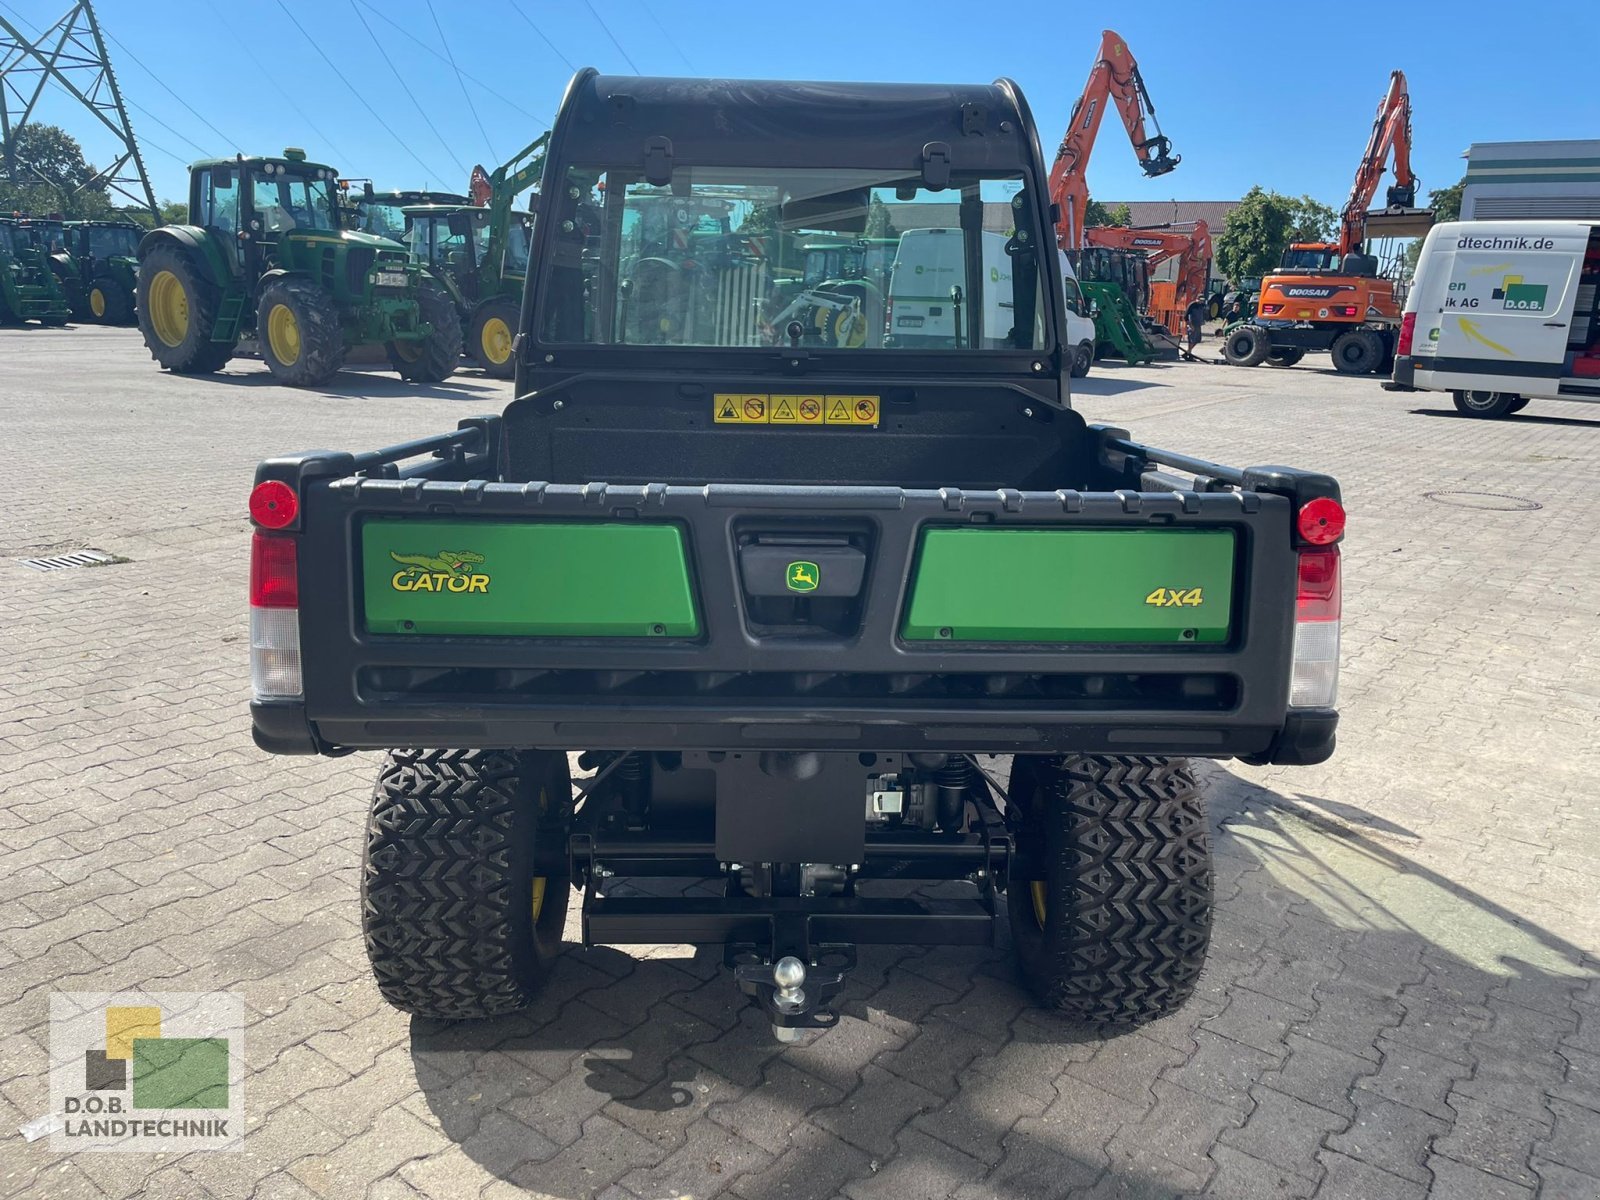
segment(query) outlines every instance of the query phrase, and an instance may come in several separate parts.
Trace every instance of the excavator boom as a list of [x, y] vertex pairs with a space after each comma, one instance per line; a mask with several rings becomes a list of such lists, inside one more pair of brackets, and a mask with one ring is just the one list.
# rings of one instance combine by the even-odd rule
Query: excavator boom
[[[1337, 252], [1340, 257], [1360, 250], [1368, 235], [1369, 210], [1385, 170], [1392, 149], [1395, 181], [1386, 195], [1386, 208], [1399, 216], [1414, 216], [1417, 181], [1410, 164], [1411, 140], [1411, 107], [1406, 77], [1401, 70], [1391, 72], [1389, 87], [1379, 105], [1369, 140], [1357, 170], [1349, 197], [1341, 213]], [[1394, 236], [1407, 236], [1398, 228], [1391, 227], [1383, 231]], [[1372, 232], [1378, 231], [1374, 220]]]
[[1088, 200], [1086, 170], [1108, 102], [1115, 104], [1141, 167], [1147, 176], [1156, 177], [1175, 169], [1181, 156], [1171, 154], [1171, 143], [1161, 132], [1154, 108], [1136, 62], [1123, 39], [1114, 31], [1103, 31], [1099, 53], [1080, 97], [1075, 102], [1065, 136], [1060, 144], [1050, 177], [1050, 197], [1059, 208], [1057, 229], [1058, 245], [1071, 253], [1084, 245], [1084, 215]]
[[1169, 281], [1152, 281], [1148, 314], [1176, 334], [1182, 331], [1184, 313], [1190, 303], [1205, 296], [1208, 288], [1212, 255], [1212, 243], [1208, 224], [1201, 219], [1181, 226], [1170, 224], [1141, 227], [1092, 227], [1085, 232], [1087, 245], [1144, 252], [1149, 268], [1152, 272], [1171, 259], [1177, 259], [1176, 278]]

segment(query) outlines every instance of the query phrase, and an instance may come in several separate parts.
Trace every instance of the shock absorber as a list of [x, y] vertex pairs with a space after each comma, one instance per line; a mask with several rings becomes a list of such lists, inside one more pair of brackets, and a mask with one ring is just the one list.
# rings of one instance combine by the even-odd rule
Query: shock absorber
[[959, 832], [963, 823], [966, 795], [971, 785], [972, 764], [964, 755], [952, 755], [947, 759], [946, 764], [932, 773], [937, 789], [937, 820], [939, 829], [947, 833]]
[[641, 753], [629, 753], [616, 768], [617, 787], [626, 826], [629, 830], [640, 830], [645, 829], [650, 797], [650, 777], [648, 757]]

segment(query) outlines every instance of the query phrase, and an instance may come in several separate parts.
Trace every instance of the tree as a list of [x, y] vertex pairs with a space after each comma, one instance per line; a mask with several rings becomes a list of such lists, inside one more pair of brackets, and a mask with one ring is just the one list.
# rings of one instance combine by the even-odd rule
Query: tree
[[[57, 126], [31, 122], [15, 130], [9, 144], [0, 143], [0, 211], [15, 210], [36, 213], [59, 212], [70, 219], [100, 219], [109, 216], [113, 208], [102, 187], [95, 185], [96, 169], [85, 161], [81, 146], [74, 138]], [[15, 176], [6, 173], [14, 160]]]
[[[160, 202], [160, 225], [188, 224], [188, 206], [186, 202], [165, 200]], [[147, 229], [154, 228], [157, 224], [146, 210], [138, 208], [117, 210], [114, 215], [119, 219], [130, 220], [143, 226]]]
[[1127, 203], [1119, 203], [1115, 209], [1109, 209], [1099, 201], [1090, 198], [1085, 208], [1084, 227], [1125, 227], [1131, 225], [1133, 220], [1131, 210]]
[[1228, 215], [1223, 231], [1215, 239], [1214, 247], [1218, 269], [1223, 276], [1236, 283], [1246, 278], [1262, 276], [1277, 266], [1286, 247], [1295, 241], [1323, 241], [1332, 236], [1337, 217], [1331, 208], [1309, 196], [1291, 197], [1254, 186]]
[[863, 235], [867, 239], [888, 239], [896, 237], [898, 233], [891, 218], [887, 205], [878, 196], [873, 196], [870, 202]]
[[1463, 194], [1466, 181], [1464, 177], [1454, 184], [1443, 188], [1429, 190], [1429, 204], [1436, 214], [1436, 220], [1440, 222], [1459, 220], [1463, 201]]

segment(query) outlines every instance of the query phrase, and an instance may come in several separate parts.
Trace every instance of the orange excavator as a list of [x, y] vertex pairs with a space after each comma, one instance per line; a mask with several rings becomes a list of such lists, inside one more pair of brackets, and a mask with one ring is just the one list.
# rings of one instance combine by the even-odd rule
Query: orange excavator
[[1163, 325], [1176, 337], [1184, 333], [1185, 313], [1189, 304], [1207, 295], [1212, 257], [1212, 243], [1208, 224], [1201, 219], [1192, 222], [1136, 227], [1090, 227], [1085, 234], [1087, 245], [1140, 252], [1144, 253], [1148, 269], [1153, 272], [1169, 260], [1177, 259], [1176, 279], [1152, 280], [1149, 285], [1149, 301], [1145, 314]]
[[[1292, 365], [1310, 350], [1328, 350], [1339, 373], [1358, 374], [1386, 371], [1393, 356], [1402, 303], [1392, 279], [1380, 275], [1378, 258], [1363, 251], [1368, 236], [1408, 237], [1424, 235], [1433, 222], [1433, 211], [1414, 207], [1418, 182], [1411, 168], [1411, 107], [1405, 74], [1395, 70], [1380, 106], [1348, 199], [1341, 213], [1338, 242], [1292, 243], [1285, 251], [1279, 268], [1264, 277], [1255, 319], [1227, 330], [1223, 340], [1224, 359], [1235, 365]], [[1369, 211], [1392, 150], [1394, 183], [1387, 191], [1385, 209]]]
[[[1172, 172], [1182, 158], [1171, 153], [1171, 141], [1161, 133], [1150, 97], [1135, 60], [1120, 34], [1106, 30], [1082, 93], [1075, 103], [1049, 177], [1050, 198], [1057, 211], [1056, 233], [1059, 247], [1076, 264], [1085, 243], [1085, 216], [1089, 198], [1086, 170], [1106, 109], [1114, 104], [1143, 172], [1153, 178]], [[1148, 278], [1141, 256], [1130, 255], [1103, 278], [1088, 270], [1080, 270], [1079, 281], [1085, 298], [1093, 303], [1097, 330], [1097, 354], [1113, 353], [1132, 363], [1147, 361], [1156, 356], [1141, 328], [1139, 316], [1120, 280], [1133, 267], [1141, 280]]]
[[[1050, 174], [1050, 198], [1059, 208], [1057, 231], [1059, 246], [1071, 255], [1084, 245], [1084, 218], [1089, 196], [1085, 172], [1108, 104], [1114, 102], [1143, 172], [1155, 178], [1176, 169], [1182, 157], [1172, 154], [1170, 140], [1161, 134], [1152, 103], [1137, 64], [1120, 35], [1108, 30], [1103, 31], [1100, 49], [1082, 93], [1074, 105], [1065, 136], [1060, 145]], [[1147, 132], [1146, 117], [1155, 134]]]

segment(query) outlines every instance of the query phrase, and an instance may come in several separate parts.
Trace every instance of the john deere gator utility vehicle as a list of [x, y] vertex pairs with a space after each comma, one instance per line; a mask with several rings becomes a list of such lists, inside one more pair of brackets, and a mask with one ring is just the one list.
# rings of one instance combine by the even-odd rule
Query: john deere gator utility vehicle
[[34, 319], [44, 325], [57, 326], [65, 324], [70, 314], [66, 293], [52, 266], [52, 256], [59, 241], [62, 222], [37, 220], [21, 217], [0, 218], [0, 325], [14, 325]]
[[136, 223], [113, 221], [74, 221], [65, 224], [65, 250], [53, 258], [67, 294], [74, 320], [124, 326], [135, 324], [135, 303], [138, 265], [137, 250], [146, 230]]
[[[575, 888], [584, 943], [712, 943], [784, 1038], [828, 1025], [859, 943], [989, 944], [1006, 918], [1022, 969], [1044, 1003], [1093, 1021], [1132, 1024], [1171, 1012], [1194, 991], [1209, 940], [1212, 888], [1205, 800], [1187, 756], [1294, 765], [1322, 761], [1334, 751], [1342, 507], [1329, 476], [1282, 467], [1233, 468], [1145, 445], [1076, 415], [1046, 168], [1028, 107], [1016, 87], [610, 78], [587, 69], [570, 84], [552, 132], [509, 408], [437, 435], [366, 453], [316, 451], [262, 462], [251, 497], [252, 718], [258, 746], [285, 755], [386, 748], [367, 829], [362, 921], [378, 988], [399, 1009], [440, 1018], [484, 1017], [533, 1005], [558, 956]], [[909, 237], [935, 228], [962, 247], [941, 282], [952, 308], [938, 338], [856, 340], [798, 318], [775, 323], [809, 247], [828, 237], [861, 238], [880, 206]], [[723, 217], [695, 229], [696, 254], [662, 264], [647, 215], [670, 204]], [[985, 211], [1008, 205], [1003, 269], [986, 252]]]
[[147, 347], [161, 367], [181, 373], [214, 372], [231, 358], [241, 338], [255, 335], [268, 368], [281, 383], [313, 387], [331, 378], [352, 346], [382, 343], [395, 370], [406, 380], [437, 382], [453, 373], [461, 350], [460, 322], [447, 293], [426, 271], [412, 264], [402, 244], [349, 229], [335, 195], [336, 171], [307, 161], [302, 151], [290, 150], [281, 158], [238, 158], [200, 162], [191, 167], [190, 223], [152, 230], [139, 245], [138, 319]]

